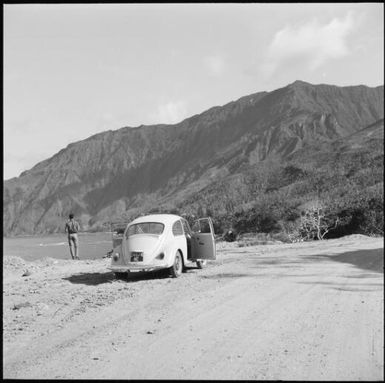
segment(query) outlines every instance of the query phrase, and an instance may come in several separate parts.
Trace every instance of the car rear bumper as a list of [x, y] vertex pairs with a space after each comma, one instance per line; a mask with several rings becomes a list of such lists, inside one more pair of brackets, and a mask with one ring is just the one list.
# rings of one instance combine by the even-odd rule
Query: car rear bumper
[[168, 267], [167, 265], [132, 265], [124, 266], [120, 265], [118, 266], [112, 266], [108, 267], [108, 269], [114, 272], [119, 272], [123, 273], [128, 272], [145, 272], [159, 270], [164, 269]]

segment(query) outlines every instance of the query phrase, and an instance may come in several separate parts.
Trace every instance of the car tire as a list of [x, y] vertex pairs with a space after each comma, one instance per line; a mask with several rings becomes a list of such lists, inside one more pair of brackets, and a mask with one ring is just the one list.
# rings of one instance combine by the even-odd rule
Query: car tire
[[184, 268], [182, 255], [181, 254], [178, 250], [175, 255], [174, 261], [173, 265], [169, 268], [169, 270], [171, 277], [175, 278], [179, 277], [182, 273]]
[[196, 262], [198, 269], [203, 269], [207, 262], [206, 260], [201, 260]]

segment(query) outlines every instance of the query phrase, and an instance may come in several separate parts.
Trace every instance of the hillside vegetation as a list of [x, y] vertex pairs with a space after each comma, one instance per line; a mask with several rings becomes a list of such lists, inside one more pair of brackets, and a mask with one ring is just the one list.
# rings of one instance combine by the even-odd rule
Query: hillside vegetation
[[[217, 232], [222, 232], [230, 227], [238, 233], [247, 232], [271, 233], [273, 238], [285, 240], [318, 239], [317, 225], [326, 239], [357, 233], [372, 235], [383, 235], [383, 131], [383, 121], [368, 129], [364, 129], [348, 139], [341, 139], [329, 145], [310, 147], [294, 155], [285, 162], [269, 160], [254, 166], [242, 166], [237, 174], [213, 184], [178, 206], [177, 212], [188, 210], [191, 215], [203, 216], [208, 214], [215, 218]], [[321, 221], [316, 225], [308, 221], [312, 217]]]

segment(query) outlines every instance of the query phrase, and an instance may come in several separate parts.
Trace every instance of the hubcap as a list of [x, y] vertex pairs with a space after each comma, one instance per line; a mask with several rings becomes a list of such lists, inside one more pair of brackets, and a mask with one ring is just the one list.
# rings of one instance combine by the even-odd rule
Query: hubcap
[[181, 269], [181, 259], [179, 254], [177, 255], [176, 256], [175, 263], [175, 267], [177, 272], [180, 273]]

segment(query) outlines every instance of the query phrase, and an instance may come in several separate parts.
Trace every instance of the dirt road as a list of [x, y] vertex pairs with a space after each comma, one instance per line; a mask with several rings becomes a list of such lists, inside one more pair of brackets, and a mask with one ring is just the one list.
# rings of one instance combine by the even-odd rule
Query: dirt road
[[[108, 260], [72, 262], [47, 260], [39, 263], [27, 264], [16, 258], [4, 258], [3, 317], [4, 325], [3, 356], [4, 378], [190, 379], [383, 380], [383, 239], [351, 235], [342, 239], [308, 243], [239, 247], [234, 244], [218, 244], [218, 259], [202, 270], [191, 269], [176, 280], [160, 275], [135, 276], [128, 281], [116, 280], [106, 268]], [[27, 266], [31, 276], [20, 276]]]

